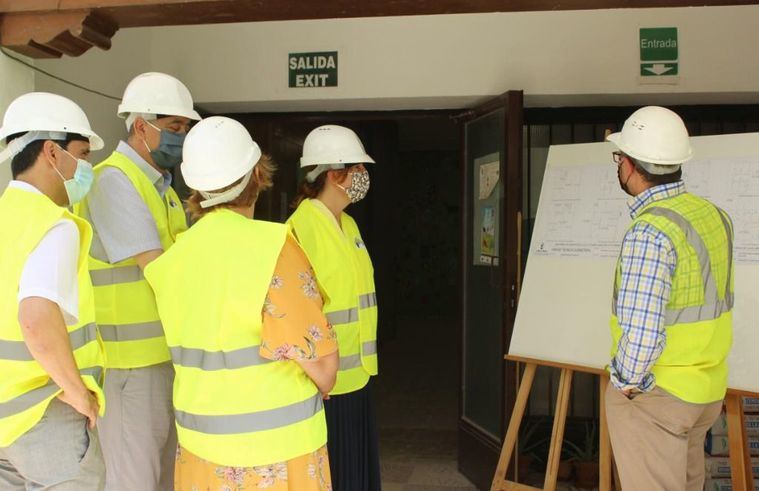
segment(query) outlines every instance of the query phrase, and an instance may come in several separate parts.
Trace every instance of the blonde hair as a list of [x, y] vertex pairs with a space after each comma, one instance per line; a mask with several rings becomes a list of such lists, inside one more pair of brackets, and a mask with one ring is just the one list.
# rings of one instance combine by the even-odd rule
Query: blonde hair
[[[260, 192], [264, 191], [271, 188], [273, 184], [273, 176], [277, 166], [269, 155], [262, 155], [255, 167], [249, 183], [238, 197], [229, 202], [223, 203], [206, 208], [201, 207], [200, 203], [206, 199], [197, 190], [193, 190], [186, 202], [186, 207], [194, 221], [216, 209], [223, 208], [229, 208], [248, 207], [253, 205], [256, 201]], [[222, 192], [240, 183], [244, 176], [231, 184], [214, 192]]]

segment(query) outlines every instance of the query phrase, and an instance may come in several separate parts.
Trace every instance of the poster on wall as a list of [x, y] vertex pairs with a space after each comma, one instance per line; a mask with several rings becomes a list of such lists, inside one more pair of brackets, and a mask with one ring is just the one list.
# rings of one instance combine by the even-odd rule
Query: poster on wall
[[499, 248], [499, 212], [501, 192], [500, 179], [500, 153], [493, 153], [475, 159], [473, 181], [474, 185], [473, 222], [472, 236], [473, 242], [473, 262], [475, 266], [499, 266], [499, 260], [498, 254]]
[[492, 207], [485, 207], [482, 211], [483, 215], [482, 219], [481, 238], [481, 249], [480, 254], [488, 256], [496, 256], [495, 241], [495, 209]]
[[487, 199], [492, 193], [498, 183], [500, 171], [500, 161], [495, 161], [481, 165], [479, 175], [479, 199], [482, 200]]

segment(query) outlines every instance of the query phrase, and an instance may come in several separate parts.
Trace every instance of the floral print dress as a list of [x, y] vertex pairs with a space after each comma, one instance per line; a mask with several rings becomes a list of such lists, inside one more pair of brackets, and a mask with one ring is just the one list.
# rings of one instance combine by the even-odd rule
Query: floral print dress
[[[261, 356], [273, 360], [283, 360], [296, 357], [313, 360], [337, 351], [336, 335], [322, 312], [323, 302], [311, 267], [305, 255], [293, 238], [288, 237], [279, 257], [263, 310], [262, 342], [260, 352]], [[204, 460], [180, 447], [177, 454], [175, 470], [175, 491], [236, 491], [264, 489], [270, 491], [332, 491], [327, 449], [325, 445], [314, 452], [282, 462], [248, 468], [222, 466]]]

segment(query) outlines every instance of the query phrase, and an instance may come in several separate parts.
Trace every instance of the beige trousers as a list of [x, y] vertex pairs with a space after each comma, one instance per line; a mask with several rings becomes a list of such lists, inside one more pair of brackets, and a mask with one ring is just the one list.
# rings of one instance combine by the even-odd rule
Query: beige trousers
[[658, 388], [648, 393], [639, 394], [629, 399], [609, 383], [606, 392], [606, 403], [607, 419], [613, 452], [624, 491], [702, 491], [705, 477], [704, 456], [704, 441], [706, 433], [719, 416], [722, 406], [722, 401], [706, 404], [694, 404], [683, 401]]
[[106, 409], [105, 417], [99, 420], [98, 425], [103, 454], [106, 466], [106, 491], [172, 491], [177, 442], [172, 399], [174, 369], [170, 362], [157, 365], [134, 369], [107, 369], [105, 381]]

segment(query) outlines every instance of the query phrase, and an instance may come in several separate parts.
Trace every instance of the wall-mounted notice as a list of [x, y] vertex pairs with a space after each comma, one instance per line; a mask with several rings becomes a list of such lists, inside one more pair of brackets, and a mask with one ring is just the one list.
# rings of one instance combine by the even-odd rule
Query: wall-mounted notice
[[334, 87], [338, 86], [338, 51], [332, 51], [330, 52], [296, 53], [290, 53], [288, 58], [289, 76], [289, 87], [294, 88], [319, 87]]

